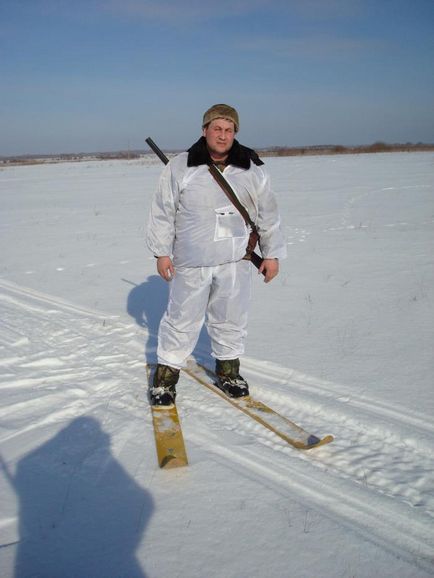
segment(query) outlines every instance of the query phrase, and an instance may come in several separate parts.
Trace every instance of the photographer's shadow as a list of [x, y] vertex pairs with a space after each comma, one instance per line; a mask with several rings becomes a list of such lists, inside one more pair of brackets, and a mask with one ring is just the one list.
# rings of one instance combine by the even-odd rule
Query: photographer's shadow
[[16, 559], [15, 578], [46, 577], [72, 578], [76, 577], [113, 578], [124, 576], [131, 578], [145, 578], [145, 574], [137, 557], [136, 553], [154, 508], [150, 494], [137, 483], [114, 457], [111, 451], [109, 435], [102, 430], [98, 421], [86, 416], [75, 419], [50, 439], [21, 459], [14, 475], [10, 474], [10, 479], [19, 500], [19, 518], [20, 538]]
[[[133, 283], [124, 279], [124, 281], [134, 286], [129, 293], [127, 301], [127, 312], [135, 320], [138, 325], [147, 329], [148, 335], [145, 347], [145, 354], [146, 362], [152, 364], [157, 363], [157, 358], [158, 330], [161, 319], [166, 309], [169, 295], [169, 284], [157, 275], [152, 275], [139, 285]], [[193, 355], [198, 361], [204, 362], [209, 358], [210, 344], [210, 340], [205, 325], [202, 329], [196, 346]]]

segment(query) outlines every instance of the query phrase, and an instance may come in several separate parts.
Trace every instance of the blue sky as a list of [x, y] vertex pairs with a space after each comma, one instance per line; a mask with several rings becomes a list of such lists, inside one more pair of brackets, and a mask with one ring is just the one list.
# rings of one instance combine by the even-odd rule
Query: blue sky
[[224, 102], [236, 107], [240, 115], [239, 141], [251, 146], [333, 144], [362, 144], [376, 142], [434, 142], [434, 0], [222, 0], [213, 3], [201, 0], [0, 0], [0, 155], [40, 153], [102, 151], [146, 148], [145, 137], [152, 136], [163, 148], [186, 148], [199, 137], [203, 112], [214, 103]]

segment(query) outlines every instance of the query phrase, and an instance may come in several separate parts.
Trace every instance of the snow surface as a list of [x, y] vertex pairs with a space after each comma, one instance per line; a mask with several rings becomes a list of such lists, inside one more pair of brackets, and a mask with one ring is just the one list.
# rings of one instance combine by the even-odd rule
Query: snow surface
[[[3, 578], [166, 578], [185, 577], [248, 578], [422, 577], [434, 575], [434, 498], [433, 287], [434, 157], [427, 153], [302, 157], [266, 159], [280, 204], [289, 252], [279, 277], [267, 286], [255, 277], [249, 337], [242, 368], [254, 394], [314, 434], [335, 436], [334, 443], [302, 454], [184, 375], [179, 384], [178, 403], [190, 464], [186, 469], [163, 471], [158, 469], [146, 391], [145, 360], [155, 361], [156, 330], [167, 296], [167, 285], [156, 276], [154, 259], [144, 248], [145, 223], [151, 197], [162, 167], [157, 159], [72, 163], [0, 169], [1, 220], [0, 321], [1, 452], [0, 503], [0, 573]], [[208, 362], [207, 335], [203, 332], [195, 355]]]

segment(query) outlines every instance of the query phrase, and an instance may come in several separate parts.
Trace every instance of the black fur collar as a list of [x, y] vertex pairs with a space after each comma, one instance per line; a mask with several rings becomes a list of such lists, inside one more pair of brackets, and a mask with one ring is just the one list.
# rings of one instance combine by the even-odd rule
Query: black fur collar
[[[250, 162], [252, 161], [259, 166], [264, 164], [255, 151], [242, 145], [236, 140], [234, 140], [232, 148], [230, 149], [226, 164], [229, 165], [233, 165], [243, 169], [250, 169]], [[202, 165], [203, 164], [213, 164], [206, 144], [206, 138], [203, 136], [188, 149], [188, 157], [187, 164], [189, 167]]]

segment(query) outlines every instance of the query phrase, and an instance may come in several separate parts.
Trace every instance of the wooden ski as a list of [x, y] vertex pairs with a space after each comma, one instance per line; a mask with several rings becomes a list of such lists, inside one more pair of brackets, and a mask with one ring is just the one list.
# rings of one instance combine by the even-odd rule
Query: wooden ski
[[[188, 465], [188, 461], [180, 422], [178, 412], [175, 404], [168, 406], [151, 406], [153, 426], [159, 467], [165, 469], [181, 467]], [[146, 368], [148, 381], [148, 386], [152, 381], [152, 375], [155, 365], [147, 364]]]
[[212, 371], [198, 364], [193, 361], [189, 361], [184, 371], [191, 377], [224, 399], [238, 409], [274, 433], [293, 447], [304, 450], [315, 448], [324, 445], [333, 441], [333, 435], [328, 435], [321, 438], [308, 432], [284, 416], [280, 414], [262, 402], [251, 397], [231, 398], [215, 385], [216, 377]]

